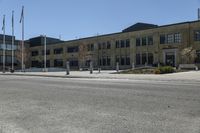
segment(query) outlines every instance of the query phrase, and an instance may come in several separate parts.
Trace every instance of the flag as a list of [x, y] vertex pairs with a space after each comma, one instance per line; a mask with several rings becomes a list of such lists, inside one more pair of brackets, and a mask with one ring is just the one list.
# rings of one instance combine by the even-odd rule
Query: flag
[[21, 14], [20, 23], [22, 23], [22, 21], [24, 18], [24, 6], [22, 6], [22, 10]]
[[198, 20], [200, 20], [200, 8], [198, 8]]
[[2, 32], [5, 28], [5, 14], [3, 17], [3, 21]]
[[14, 11], [12, 11], [12, 28], [14, 28]]

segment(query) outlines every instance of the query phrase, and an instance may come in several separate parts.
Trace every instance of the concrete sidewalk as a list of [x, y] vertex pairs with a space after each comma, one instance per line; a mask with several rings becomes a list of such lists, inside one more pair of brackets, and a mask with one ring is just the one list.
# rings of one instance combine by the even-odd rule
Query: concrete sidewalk
[[1, 75], [9, 75], [28, 76], [36, 76], [51, 77], [70, 78], [86, 78], [105, 79], [120, 79], [139, 80], [159, 80], [164, 81], [162, 80], [169, 81], [177, 80], [186, 81], [191, 81], [200, 82], [200, 71], [193, 71], [177, 73], [169, 74], [158, 75], [152, 74], [112, 74], [116, 72], [117, 71], [101, 71], [101, 73], [97, 72], [99, 71], [94, 71], [91, 75], [89, 71], [72, 71], [71, 70], [70, 75], [66, 75], [66, 72], [62, 71], [64, 72], [28, 72], [22, 73], [24, 72], [9, 73], [4, 73], [6, 74], [1, 73]]

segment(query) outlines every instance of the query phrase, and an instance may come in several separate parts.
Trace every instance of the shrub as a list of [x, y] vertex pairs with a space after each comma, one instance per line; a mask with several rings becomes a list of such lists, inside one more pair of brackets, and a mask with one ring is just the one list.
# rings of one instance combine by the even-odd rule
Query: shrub
[[154, 74], [160, 74], [160, 70], [158, 68], [154, 70]]
[[159, 74], [160, 72], [160, 74], [173, 73], [174, 71], [173, 67], [169, 66], [163, 66], [161, 67], [160, 67], [155, 70], [155, 74]]

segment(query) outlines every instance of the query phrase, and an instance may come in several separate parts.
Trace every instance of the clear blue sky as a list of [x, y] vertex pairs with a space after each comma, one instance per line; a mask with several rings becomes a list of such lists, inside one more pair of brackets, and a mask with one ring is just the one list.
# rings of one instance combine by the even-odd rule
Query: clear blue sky
[[106, 34], [110, 33], [119, 32], [123, 29], [137, 22], [143, 22], [156, 24], [161, 25], [186, 21], [192, 21], [197, 19], [197, 8], [200, 7], [200, 0], [0, 0], [0, 27], [2, 27], [2, 17], [4, 13], [6, 16], [6, 33], [11, 35], [11, 14], [12, 10], [15, 10], [15, 31], [17, 39], [21, 39], [21, 30], [19, 22], [21, 11], [22, 5], [26, 6], [25, 7], [25, 37], [26, 39], [37, 36], [42, 34], [46, 34], [48, 36], [58, 38], [60, 34], [63, 40], [71, 40], [71, 39], [87, 37], [96, 35], [97, 33], [102, 34]]

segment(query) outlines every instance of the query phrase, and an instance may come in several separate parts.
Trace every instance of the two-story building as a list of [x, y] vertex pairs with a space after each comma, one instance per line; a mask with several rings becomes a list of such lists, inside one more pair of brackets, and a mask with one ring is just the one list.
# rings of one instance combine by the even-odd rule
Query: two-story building
[[[136, 67], [147, 65], [151, 66], [155, 66], [159, 64], [164, 65], [168, 65], [176, 67], [180, 64], [196, 64], [200, 63], [200, 21], [192, 21], [190, 22], [186, 22], [167, 25], [160, 26], [152, 24], [138, 23], [123, 30], [122, 32], [104, 35], [100, 35], [91, 37], [67, 41], [63, 41], [56, 39], [50, 38], [46, 38], [52, 41], [47, 42], [47, 67], [66, 67], [66, 61], [70, 61], [70, 66], [72, 69], [87, 68], [92, 60], [94, 68], [109, 69], [116, 69], [116, 63], [120, 63], [119, 64], [120, 69], [124, 69], [131, 68], [133, 63], [134, 63]], [[29, 48], [30, 52], [29, 67], [43, 67], [44, 61], [44, 37], [41, 36], [35, 39], [41, 40], [37, 42], [32, 39], [29, 40], [30, 47]]]

